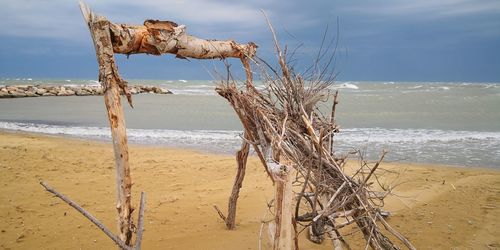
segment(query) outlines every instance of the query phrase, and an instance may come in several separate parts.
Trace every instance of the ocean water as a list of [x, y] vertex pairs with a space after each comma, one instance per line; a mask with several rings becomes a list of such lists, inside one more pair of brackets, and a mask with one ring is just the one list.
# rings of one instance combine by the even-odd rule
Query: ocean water
[[[341, 132], [336, 138], [335, 145], [339, 154], [355, 149], [360, 149], [368, 159], [376, 159], [383, 149], [388, 151], [387, 161], [430, 163], [465, 166], [478, 166], [500, 168], [500, 83], [430, 82], [338, 82], [332, 88], [340, 91], [337, 122], [341, 127]], [[132, 84], [153, 84], [170, 89], [174, 95], [141, 94], [133, 97], [135, 108], [125, 107], [125, 113], [130, 143], [191, 148], [220, 153], [233, 153], [239, 148], [242, 128], [235, 114], [227, 102], [214, 91], [216, 81], [158, 80], [128, 80]], [[22, 131], [103, 140], [111, 140], [102, 96], [75, 97], [50, 97], [7, 99], [0, 99], [0, 130]], [[23, 84], [47, 84], [64, 85], [99, 84], [94, 80], [56, 79], [13, 79], [1, 78], [0, 85]], [[320, 110], [328, 111], [332, 100], [321, 105]], [[264, 87], [261, 82], [256, 84], [260, 87]]]

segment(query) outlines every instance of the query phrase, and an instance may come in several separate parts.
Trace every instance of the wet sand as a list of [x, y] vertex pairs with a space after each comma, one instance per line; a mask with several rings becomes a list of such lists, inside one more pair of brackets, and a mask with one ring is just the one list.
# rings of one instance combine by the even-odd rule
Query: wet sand
[[[0, 132], [0, 249], [115, 249], [114, 243], [90, 222], [72, 208], [43, 189], [38, 183], [41, 179], [59, 191], [67, 195], [97, 217], [112, 230], [116, 230], [115, 191], [115, 175], [112, 146], [108, 143], [21, 133]], [[147, 192], [147, 203], [143, 249], [258, 249], [260, 223], [267, 211], [266, 203], [273, 198], [273, 188], [262, 167], [255, 157], [250, 159], [238, 205], [237, 230], [229, 232], [213, 208], [214, 203], [225, 211], [236, 169], [234, 157], [229, 155], [217, 155], [185, 150], [134, 145], [130, 147], [134, 205], [138, 205], [140, 191]], [[448, 249], [453, 248], [500, 249], [500, 171], [491, 169], [455, 167], [401, 163], [384, 163], [382, 168], [391, 170], [381, 180], [396, 187], [396, 195], [387, 200], [385, 208], [393, 213], [388, 220], [395, 228], [408, 237], [418, 249]], [[301, 238], [301, 249], [332, 249], [328, 241], [318, 246]]]

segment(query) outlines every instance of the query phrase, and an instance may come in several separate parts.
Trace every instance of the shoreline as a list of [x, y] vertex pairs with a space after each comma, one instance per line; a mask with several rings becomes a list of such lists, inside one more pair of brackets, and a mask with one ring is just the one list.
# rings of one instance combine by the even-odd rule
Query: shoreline
[[[235, 148], [233, 153], [228, 150], [222, 151], [214, 149], [212, 150], [196, 146], [176, 145], [171, 145], [159, 143], [143, 143], [131, 141], [129, 139], [128, 144], [135, 147], [156, 148], [160, 148], [170, 150], [178, 150], [189, 151], [195, 153], [216, 155], [225, 156], [234, 156], [239, 149], [239, 147]], [[77, 135], [59, 134], [55, 134], [39, 132], [33, 132], [16, 130], [4, 129], [0, 128], [0, 134], [7, 133], [36, 136], [49, 137], [73, 140], [86, 141], [107, 144], [111, 144], [111, 138], [90, 138]], [[430, 166], [449, 168], [460, 168], [484, 170], [496, 170], [500, 171], [500, 163], [495, 166], [484, 166], [478, 165], [470, 166], [455, 164], [449, 164], [430, 162], [418, 162], [401, 160], [397, 161], [393, 160], [385, 160], [384, 163], [393, 164], [403, 164], [415, 166]], [[255, 157], [255, 155], [252, 148], [249, 155]], [[368, 161], [377, 161], [378, 159], [368, 159]]]
[[[87, 138], [75, 135], [55, 134], [32, 132], [14, 130], [4, 129], [0, 129], [0, 137], [4, 134], [15, 134], [23, 136], [44, 137], [65, 140], [72, 140], [89, 143], [94, 143], [103, 145], [107, 145], [112, 147], [112, 143], [111, 138]], [[136, 142], [128, 141], [128, 145], [132, 147], [136, 147], [146, 149], [161, 149], [179, 151], [183, 151], [190, 152], [194, 154], [203, 154], [223, 156], [234, 156], [238, 150], [236, 150], [232, 153], [219, 151], [186, 146], [174, 146], [163, 144], [140, 143]], [[252, 149], [251, 151], [250, 157], [255, 157]]]
[[[110, 143], [84, 139], [16, 132], [0, 131], [0, 162], [1, 176], [0, 217], [4, 220], [0, 235], [0, 248], [29, 249], [41, 246], [52, 249], [71, 248], [114, 248], [114, 244], [94, 226], [69, 206], [43, 190], [38, 181], [42, 179], [57, 190], [67, 195], [87, 209], [114, 231], [116, 212], [114, 208], [115, 189], [113, 152]], [[258, 249], [259, 224], [267, 210], [266, 203], [273, 198], [273, 188], [258, 160], [254, 157], [249, 158], [247, 172], [238, 204], [237, 231], [227, 231], [211, 205], [216, 205], [224, 211], [234, 178], [236, 164], [233, 155], [220, 155], [190, 150], [149, 146], [130, 145], [130, 156], [133, 185], [133, 204], [137, 207], [140, 190], [147, 193], [146, 217], [143, 243], [144, 249]], [[500, 224], [500, 171], [493, 169], [458, 167], [425, 164], [383, 163], [383, 168], [389, 170], [383, 180], [394, 186], [399, 185], [396, 191], [399, 196], [388, 197], [385, 208], [393, 213], [388, 222], [413, 242], [417, 248], [498, 248], [500, 244], [498, 225]], [[301, 238], [301, 249], [332, 249], [328, 241], [319, 246]], [[353, 244], [354, 248], [363, 247]]]

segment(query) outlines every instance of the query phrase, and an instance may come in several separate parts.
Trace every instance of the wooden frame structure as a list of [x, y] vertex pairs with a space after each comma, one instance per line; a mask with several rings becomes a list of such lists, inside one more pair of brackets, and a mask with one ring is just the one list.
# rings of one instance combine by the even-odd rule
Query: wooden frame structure
[[[143, 223], [145, 203], [145, 192], [141, 193], [138, 226], [134, 225], [132, 214], [135, 210], [132, 205], [132, 181], [130, 173], [128, 143], [125, 120], [121, 98], [121, 94], [126, 96], [129, 105], [133, 107], [132, 97], [127, 86], [127, 82], [120, 77], [113, 54], [124, 54], [128, 55], [142, 53], [155, 55], [170, 54], [175, 54], [177, 58], [211, 59], [239, 58], [245, 66], [247, 76], [251, 82], [251, 73], [248, 60], [256, 54], [257, 45], [251, 42], [247, 44], [240, 44], [230, 40], [225, 41], [201, 39], [187, 34], [185, 26], [170, 21], [146, 20], [143, 25], [114, 24], [104, 17], [96, 14], [84, 3], [80, 2], [80, 8], [91, 35], [95, 49], [98, 66], [98, 79], [104, 90], [104, 100], [111, 131], [116, 173], [116, 207], [118, 214], [118, 235], [116, 236], [92, 215], [76, 203], [41, 180], [40, 183], [45, 189], [73, 207], [96, 225], [122, 249], [140, 249], [143, 231]], [[137, 227], [137, 234], [135, 244], [132, 244], [133, 233]], [[246, 149], [245, 159], [243, 164], [246, 164], [246, 158], [248, 154], [248, 149]]]

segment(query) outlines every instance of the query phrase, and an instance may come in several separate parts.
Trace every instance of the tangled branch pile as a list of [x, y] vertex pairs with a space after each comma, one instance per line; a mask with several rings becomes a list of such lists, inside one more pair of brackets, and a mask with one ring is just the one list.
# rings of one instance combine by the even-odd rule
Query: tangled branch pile
[[[319, 67], [315, 64], [311, 69], [311, 78], [296, 73], [287, 61], [286, 50], [282, 52], [275, 37], [275, 43], [279, 67], [275, 69], [262, 60], [253, 62], [262, 69], [261, 77], [266, 86], [263, 90], [256, 89], [251, 80], [247, 81], [246, 88], [241, 88], [230, 75], [215, 90], [232, 105], [244, 128], [244, 141], [252, 146], [262, 162], [267, 172], [274, 182], [281, 177], [294, 172], [293, 181], [295, 187], [292, 207], [294, 222], [306, 227], [309, 231], [311, 240], [321, 242], [325, 235], [331, 238], [335, 247], [349, 247], [342, 228], [357, 228], [363, 235], [367, 245], [375, 249], [399, 249], [392, 241], [397, 237], [407, 248], [414, 249], [410, 242], [387, 223], [379, 206], [386, 195], [374, 191], [370, 181], [381, 160], [372, 166], [363, 163], [351, 176], [345, 172], [346, 156], [335, 156], [333, 137], [339, 130], [334, 118], [337, 93], [331, 95], [329, 89], [333, 83], [332, 75], [329, 71], [331, 58], [325, 66]], [[328, 100], [333, 95], [332, 113], [325, 116], [317, 108], [319, 102]], [[297, 240], [298, 230], [295, 224], [295, 241]], [[387, 232], [395, 237], [389, 238]], [[274, 206], [278, 205], [275, 197]]]

